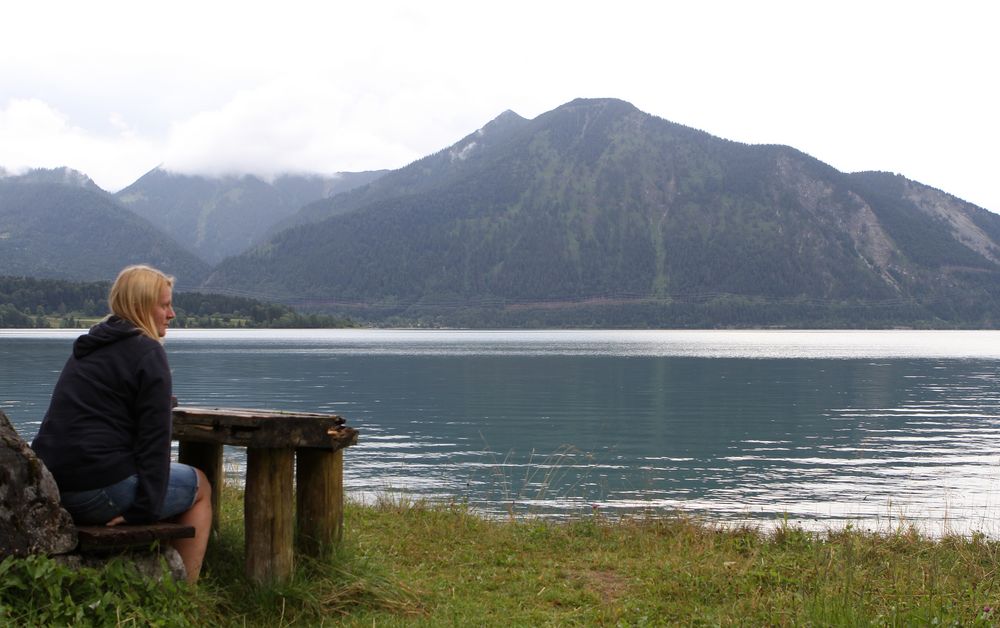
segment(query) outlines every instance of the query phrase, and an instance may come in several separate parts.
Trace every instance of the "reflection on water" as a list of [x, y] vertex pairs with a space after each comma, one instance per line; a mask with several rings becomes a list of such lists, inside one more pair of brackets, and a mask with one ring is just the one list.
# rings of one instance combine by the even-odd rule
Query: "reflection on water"
[[[280, 408], [339, 413], [361, 432], [360, 444], [346, 452], [346, 484], [356, 496], [368, 498], [385, 491], [464, 501], [489, 513], [533, 513], [555, 516], [600, 510], [681, 509], [724, 520], [790, 521], [821, 529], [846, 523], [879, 529], [910, 521], [929, 533], [981, 531], [996, 534], [1000, 395], [996, 362], [1000, 354], [1000, 333], [988, 332], [530, 332], [336, 330], [324, 331], [171, 332], [168, 347], [177, 395], [183, 404]], [[74, 334], [0, 331], [0, 404], [28, 438], [33, 435]], [[238, 466], [241, 451], [228, 452]]]

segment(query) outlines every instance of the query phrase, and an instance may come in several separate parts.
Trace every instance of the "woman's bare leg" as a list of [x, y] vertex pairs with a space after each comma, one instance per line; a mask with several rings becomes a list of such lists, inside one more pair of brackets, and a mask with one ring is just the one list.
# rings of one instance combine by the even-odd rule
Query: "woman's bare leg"
[[212, 525], [212, 514], [211, 486], [203, 472], [195, 468], [198, 478], [198, 491], [194, 502], [191, 508], [177, 517], [176, 522], [181, 524], [193, 526], [195, 530], [194, 538], [176, 539], [170, 542], [180, 556], [185, 567], [188, 583], [192, 584], [196, 583], [199, 577]]

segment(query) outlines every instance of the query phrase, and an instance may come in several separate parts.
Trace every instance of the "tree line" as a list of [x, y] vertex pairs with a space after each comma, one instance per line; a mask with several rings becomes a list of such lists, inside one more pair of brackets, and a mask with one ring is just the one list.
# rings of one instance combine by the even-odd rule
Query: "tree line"
[[[88, 326], [108, 313], [107, 296], [111, 282], [92, 282], [80, 283], [61, 280], [0, 276], [0, 328], [75, 328]], [[287, 305], [263, 302], [243, 297], [192, 292], [174, 292], [173, 303], [177, 317], [171, 326], [182, 328], [337, 328], [358, 326], [349, 318], [323, 314], [301, 313]]]

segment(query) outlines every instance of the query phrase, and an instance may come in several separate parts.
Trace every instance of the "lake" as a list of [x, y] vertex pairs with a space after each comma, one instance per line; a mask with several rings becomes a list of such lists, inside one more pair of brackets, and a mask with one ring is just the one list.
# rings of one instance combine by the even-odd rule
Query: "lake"
[[[373, 330], [170, 330], [166, 344], [174, 378], [174, 392], [182, 405], [240, 406], [338, 413], [361, 432], [359, 444], [345, 452], [345, 484], [353, 497], [408, 496], [463, 502], [485, 513], [562, 517], [597, 512], [683, 511], [716, 521], [768, 525], [785, 520], [813, 530], [852, 526], [885, 531], [910, 522], [927, 534], [983, 532], [995, 537], [1000, 530], [1000, 331], [523, 331]], [[28, 441], [34, 436], [60, 369], [79, 331], [0, 330], [0, 405]], [[228, 468], [238, 479], [242, 462], [239, 450], [227, 451]]]

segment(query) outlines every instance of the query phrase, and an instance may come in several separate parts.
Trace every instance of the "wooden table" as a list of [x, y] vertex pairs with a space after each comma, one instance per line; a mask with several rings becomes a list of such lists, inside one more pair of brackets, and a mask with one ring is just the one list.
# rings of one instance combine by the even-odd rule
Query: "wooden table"
[[293, 541], [304, 555], [318, 556], [341, 539], [343, 519], [343, 449], [357, 443], [357, 430], [346, 425], [338, 415], [235, 408], [179, 407], [173, 409], [173, 439], [179, 441], [179, 461], [203, 470], [212, 485], [213, 526], [217, 527], [219, 516], [219, 496], [223, 486], [223, 445], [238, 446], [247, 448], [245, 507], [246, 576], [259, 583], [283, 582], [290, 578], [294, 566]]

